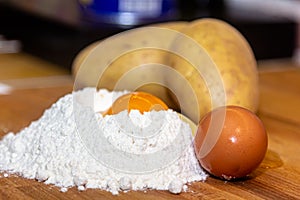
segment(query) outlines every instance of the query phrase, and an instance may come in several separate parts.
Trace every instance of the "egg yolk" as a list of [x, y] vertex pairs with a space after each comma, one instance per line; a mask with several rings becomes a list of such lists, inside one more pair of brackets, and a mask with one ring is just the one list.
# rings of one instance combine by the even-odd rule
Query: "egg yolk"
[[161, 110], [166, 110], [169, 108], [168, 107], [162, 100], [155, 96], [151, 94], [144, 92], [131, 92], [133, 93], [126, 94], [116, 99], [112, 105], [104, 115], [109, 115], [116, 114], [124, 110], [128, 110], [129, 113], [130, 111], [131, 110], [138, 110], [142, 113], [154, 110], [158, 111]]

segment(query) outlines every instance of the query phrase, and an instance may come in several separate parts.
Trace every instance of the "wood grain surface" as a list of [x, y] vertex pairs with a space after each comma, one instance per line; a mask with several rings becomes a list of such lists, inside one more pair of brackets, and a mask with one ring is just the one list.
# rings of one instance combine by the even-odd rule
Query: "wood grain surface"
[[[196, 182], [191, 184], [188, 191], [177, 195], [170, 194], [168, 191], [157, 191], [153, 190], [141, 191], [132, 191], [115, 196], [107, 192], [95, 189], [90, 189], [81, 192], [74, 188], [69, 189], [66, 193], [59, 192], [59, 188], [39, 182], [35, 180], [30, 180], [14, 176], [5, 177], [1, 173], [0, 184], [0, 199], [115, 199], [154, 199], [158, 200], [163, 199], [300, 199], [300, 68], [288, 64], [284, 62], [274, 62], [270, 68], [270, 63], [261, 63], [260, 74], [260, 83], [261, 95], [260, 106], [258, 114], [264, 123], [268, 133], [269, 143], [267, 154], [263, 162], [258, 169], [253, 172], [249, 178], [233, 182], [225, 181], [210, 177], [204, 182]], [[37, 119], [42, 115], [43, 111], [59, 98], [72, 91], [72, 82], [71, 78], [65, 75], [60, 77], [60, 85], [57, 84], [57, 76], [62, 74], [54, 72], [49, 78], [47, 82], [38, 82], [42, 79], [32, 79], [28, 82], [37, 81], [32, 84], [32, 88], [13, 87], [9, 94], [0, 94], [0, 137], [11, 131], [16, 132], [29, 125], [30, 122]], [[33, 76], [40, 76], [38, 73]], [[28, 79], [23, 79], [20, 81], [25, 81]], [[39, 87], [40, 83], [44, 87]]]
[[13, 79], [20, 78], [41, 77], [59, 75], [64, 75], [69, 73], [68, 70], [39, 58], [25, 53], [19, 53], [15, 54], [0, 54], [0, 80]]

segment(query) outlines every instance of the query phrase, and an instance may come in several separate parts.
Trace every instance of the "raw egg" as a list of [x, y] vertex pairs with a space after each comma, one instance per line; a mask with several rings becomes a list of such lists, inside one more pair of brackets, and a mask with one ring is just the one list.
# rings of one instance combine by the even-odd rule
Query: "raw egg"
[[248, 175], [260, 165], [265, 156], [268, 144], [268, 139], [266, 131], [262, 122], [254, 113], [244, 108], [236, 106], [227, 106], [214, 109], [214, 110], [204, 116], [199, 123], [194, 142], [195, 153], [202, 167], [211, 174], [217, 177], [228, 180], [244, 177]]
[[119, 97], [114, 101], [112, 105], [104, 115], [109, 114], [109, 115], [114, 114], [116, 114], [124, 110], [128, 110], [128, 112], [131, 110], [139, 110], [142, 114], [149, 111], [154, 110], [158, 111], [161, 110], [166, 110], [169, 108], [168, 107], [162, 100], [155, 96], [149, 93], [143, 92], [132, 92]]

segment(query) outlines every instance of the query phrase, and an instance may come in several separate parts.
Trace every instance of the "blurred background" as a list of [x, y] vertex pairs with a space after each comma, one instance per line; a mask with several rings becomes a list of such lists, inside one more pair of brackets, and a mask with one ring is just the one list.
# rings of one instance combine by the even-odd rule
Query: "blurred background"
[[198, 18], [209, 17], [217, 18], [226, 21], [238, 29], [246, 38], [252, 47], [257, 60], [284, 58], [293, 58], [300, 61], [300, 30], [299, 26], [300, 20], [300, 0], [294, 0], [188, 0], [112, 0], [106, 1], [100, 0], [0, 0], [0, 54], [6, 44], [6, 50], [12, 52], [21, 50], [37, 56], [71, 70], [72, 62], [79, 51], [91, 43], [122, 31], [148, 24], [168, 21], [187, 20], [193, 20]]

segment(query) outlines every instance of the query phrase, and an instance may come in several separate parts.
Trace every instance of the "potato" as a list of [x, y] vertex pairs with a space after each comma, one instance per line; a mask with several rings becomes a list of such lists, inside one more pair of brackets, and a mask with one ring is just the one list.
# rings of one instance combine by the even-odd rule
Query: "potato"
[[[180, 31], [188, 37], [186, 38], [182, 37], [178, 38], [175, 42], [172, 50], [178, 52], [179, 56], [169, 58], [171, 67], [184, 77], [185, 81], [179, 81], [176, 77], [167, 75], [166, 78], [167, 85], [171, 88], [179, 101], [182, 112], [198, 124], [201, 117], [216, 107], [224, 105], [235, 105], [247, 108], [254, 112], [257, 112], [259, 94], [257, 68], [255, 59], [252, 50], [244, 37], [234, 28], [225, 22], [215, 19], [199, 19], [192, 22]], [[190, 38], [189, 42], [187, 38]]]
[[[76, 76], [79, 69], [82, 64], [91, 51], [96, 48], [96, 47], [100, 42], [101, 41], [96, 41], [98, 42], [95, 42], [89, 45], [79, 52], [76, 56], [72, 64], [72, 73], [74, 77]], [[81, 81], [84, 86], [85, 84], [85, 80], [79, 80]]]
[[[73, 74], [76, 79], [78, 87], [89, 86], [96, 86], [100, 88], [106, 88], [110, 90], [117, 90], [121, 89], [145, 91], [153, 94], [161, 98], [170, 108], [175, 108], [172, 98], [170, 98], [168, 88], [163, 86], [164, 82], [164, 76], [160, 66], [168, 64], [165, 59], [169, 53], [164, 49], [168, 49], [171, 43], [171, 38], [167, 37], [170, 35], [175, 38], [176, 33], [188, 24], [188, 22], [172, 22], [149, 25], [145, 30], [138, 29], [123, 33], [103, 41], [101, 43], [97, 42], [90, 45], [80, 52], [73, 63]], [[158, 27], [164, 29], [170, 29], [175, 31], [164, 32], [160, 33], [159, 29], [152, 30], [151, 27]], [[86, 69], [81, 70], [78, 76], [79, 69], [82, 67]], [[96, 48], [101, 45], [101, 50]], [[86, 62], [83, 61], [87, 58]]]
[[157, 27], [171, 29], [176, 31], [180, 31], [179, 32], [189, 24], [189, 22], [185, 21], [175, 21], [171, 22], [166, 22], [154, 24], [147, 25], [151, 27]]

